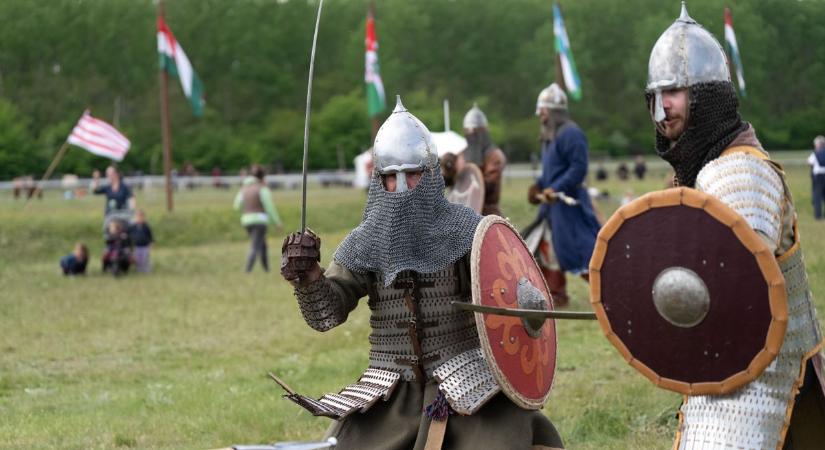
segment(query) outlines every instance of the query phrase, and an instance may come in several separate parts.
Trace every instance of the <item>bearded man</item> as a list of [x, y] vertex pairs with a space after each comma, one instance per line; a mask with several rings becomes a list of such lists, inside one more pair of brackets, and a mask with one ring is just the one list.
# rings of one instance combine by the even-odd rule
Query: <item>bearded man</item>
[[[577, 124], [570, 119], [566, 93], [554, 82], [540, 93], [537, 101], [536, 114], [541, 121], [542, 174], [528, 190], [528, 201], [533, 204], [541, 204], [538, 216], [549, 228], [552, 244], [552, 252], [545, 239], [539, 246], [537, 258], [557, 305], [563, 306], [569, 302], [566, 290], [565, 271], [587, 278], [589, 262], [600, 227], [584, 182], [588, 172], [588, 144], [585, 134]], [[574, 200], [576, 204], [558, 201], [559, 193]]]
[[825, 439], [825, 393], [821, 379], [823, 364], [819, 353], [822, 338], [813, 306], [796, 226], [796, 213], [784, 173], [779, 165], [771, 161], [759, 141], [752, 125], [741, 119], [724, 51], [714, 37], [689, 16], [683, 3], [682, 15], [657, 39], [650, 56], [646, 99], [656, 129], [656, 151], [674, 168], [676, 184], [696, 189], [719, 199], [741, 215], [764, 241], [773, 253], [785, 278], [788, 303], [788, 324], [782, 347], [775, 359], [758, 378], [730, 394], [688, 396], [682, 405], [675, 449], [698, 448], [820, 449]]
[[357, 382], [346, 387], [338, 394], [328, 394], [317, 401], [304, 398], [301, 405], [317, 415], [325, 415], [339, 419], [333, 433], [337, 440], [337, 449], [427, 450], [443, 448], [458, 449], [562, 449], [562, 442], [550, 421], [541, 412], [522, 409], [503, 394], [482, 354], [473, 314], [452, 308], [452, 301], [467, 302], [471, 300], [469, 255], [480, 216], [468, 208], [448, 202], [444, 196], [444, 184], [433, 139], [424, 124], [404, 108], [399, 98], [395, 109], [377, 133], [374, 145], [374, 169], [362, 222], [341, 242], [325, 272], [319, 265], [320, 239], [310, 231], [291, 234], [284, 242], [281, 274], [293, 284], [301, 313], [309, 326], [323, 332], [344, 323], [361, 298], [367, 295], [371, 316], [369, 367]]

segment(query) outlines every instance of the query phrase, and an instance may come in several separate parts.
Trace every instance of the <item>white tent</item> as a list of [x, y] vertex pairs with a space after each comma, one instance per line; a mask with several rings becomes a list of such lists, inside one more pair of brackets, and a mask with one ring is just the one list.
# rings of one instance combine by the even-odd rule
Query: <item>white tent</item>
[[448, 153], [453, 154], [460, 154], [467, 146], [467, 141], [463, 136], [453, 131], [448, 131], [441, 132], [431, 132], [431, 134], [438, 150], [439, 157], [441, 157]]

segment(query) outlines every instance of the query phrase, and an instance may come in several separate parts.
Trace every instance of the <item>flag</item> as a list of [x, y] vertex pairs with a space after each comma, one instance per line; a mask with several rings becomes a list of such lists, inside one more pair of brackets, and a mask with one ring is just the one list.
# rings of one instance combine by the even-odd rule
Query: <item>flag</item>
[[368, 115], [372, 117], [384, 111], [386, 104], [385, 94], [379, 68], [377, 51], [378, 45], [376, 35], [374, 18], [371, 11], [367, 14], [366, 27], [365, 75], [365, 79], [367, 92], [367, 105]]
[[556, 55], [558, 54], [567, 91], [574, 100], [580, 100], [581, 96], [581, 83], [572, 54], [568, 37], [560, 9], [557, 3], [553, 3], [555, 46]]
[[109, 158], [116, 161], [122, 161], [130, 147], [130, 141], [114, 127], [103, 121], [95, 118], [91, 116], [87, 109], [81, 117], [77, 124], [73, 129], [67, 140], [69, 144], [75, 145], [97, 155]]
[[729, 8], [726, 7], [724, 11], [724, 31], [726, 47], [729, 57], [735, 69], [740, 93], [744, 98], [746, 94], [745, 81], [743, 75], [743, 68], [735, 34], [733, 29], [732, 18]]
[[190, 62], [184, 51], [164, 21], [163, 17], [158, 16], [157, 22], [158, 32], [157, 37], [160, 67], [171, 75], [179, 77], [185, 96], [188, 98], [193, 110], [194, 115], [198, 117], [202, 115], [204, 102], [201, 82], [194, 71]]

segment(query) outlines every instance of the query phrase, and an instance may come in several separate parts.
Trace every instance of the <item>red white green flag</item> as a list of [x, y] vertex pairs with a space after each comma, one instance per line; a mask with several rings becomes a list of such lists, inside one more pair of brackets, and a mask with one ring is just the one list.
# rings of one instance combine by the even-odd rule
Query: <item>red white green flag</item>
[[184, 93], [192, 107], [194, 115], [198, 117], [202, 116], [204, 102], [202, 85], [184, 51], [164, 21], [163, 17], [158, 16], [157, 23], [158, 32], [157, 37], [160, 66], [162, 70], [166, 70], [170, 75], [179, 77]]
[[375, 29], [375, 21], [371, 11], [367, 14], [366, 27], [365, 79], [367, 91], [367, 105], [368, 115], [372, 117], [384, 111], [386, 104], [385, 94], [382, 80], [380, 74], [377, 51], [378, 45]]
[[745, 86], [745, 82], [743, 72], [743, 68], [736, 38], [733, 27], [732, 16], [729, 8], [726, 7], [724, 11], [724, 19], [725, 25], [724, 27], [725, 41], [729, 57], [735, 70], [740, 93], [743, 97], [746, 95]]

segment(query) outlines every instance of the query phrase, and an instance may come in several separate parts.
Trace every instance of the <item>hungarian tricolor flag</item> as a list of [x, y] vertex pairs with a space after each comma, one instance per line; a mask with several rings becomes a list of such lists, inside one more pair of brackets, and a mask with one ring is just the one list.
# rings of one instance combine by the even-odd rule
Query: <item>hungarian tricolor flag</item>
[[724, 11], [724, 18], [725, 24], [724, 29], [726, 48], [732, 65], [735, 70], [739, 88], [740, 94], [744, 97], [746, 93], [745, 88], [745, 81], [743, 75], [743, 69], [736, 38], [733, 27], [731, 14], [729, 8], [726, 7]]
[[375, 29], [375, 21], [371, 11], [367, 14], [366, 27], [366, 33], [365, 74], [365, 78], [367, 93], [367, 105], [368, 115], [372, 117], [384, 111], [386, 103], [384, 88], [380, 75], [377, 52], [378, 46]]
[[581, 96], [581, 84], [579, 76], [577, 72], [564, 22], [560, 8], [556, 2], [553, 6], [555, 45], [555, 50], [559, 58], [564, 79], [564, 83], [570, 96], [575, 100], [580, 100]]
[[185, 96], [188, 98], [193, 110], [194, 115], [198, 117], [202, 116], [204, 103], [202, 85], [193, 69], [191, 64], [184, 51], [164, 21], [163, 17], [158, 16], [157, 22], [158, 30], [157, 37], [160, 66], [162, 70], [166, 70], [170, 75], [179, 77]]

